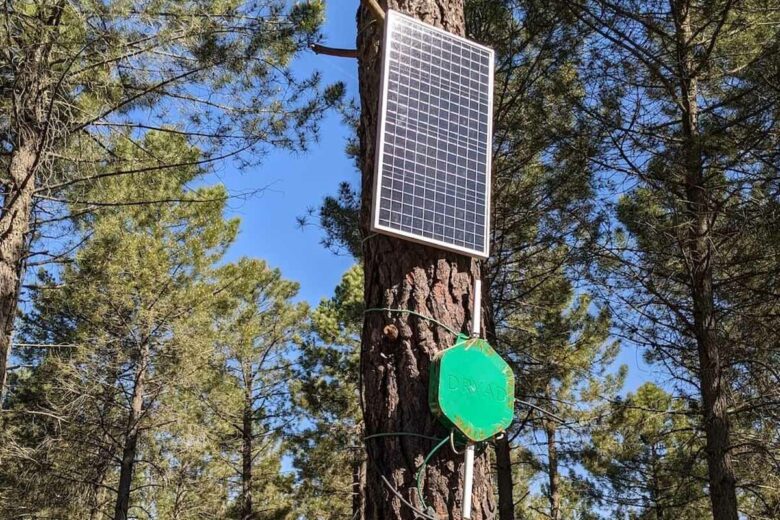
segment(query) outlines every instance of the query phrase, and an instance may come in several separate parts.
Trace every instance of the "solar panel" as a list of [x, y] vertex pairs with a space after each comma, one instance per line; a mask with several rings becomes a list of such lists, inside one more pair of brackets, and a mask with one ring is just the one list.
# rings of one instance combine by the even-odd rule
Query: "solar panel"
[[493, 50], [391, 10], [386, 19], [382, 81], [382, 88], [372, 222], [373, 230], [426, 243], [472, 256], [486, 258], [489, 250], [490, 160], [492, 126]]

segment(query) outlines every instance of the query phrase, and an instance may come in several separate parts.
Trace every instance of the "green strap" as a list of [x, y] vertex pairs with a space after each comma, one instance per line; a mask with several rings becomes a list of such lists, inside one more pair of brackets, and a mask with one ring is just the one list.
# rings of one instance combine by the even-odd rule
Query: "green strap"
[[425, 458], [416, 475], [416, 488], [423, 510], [427, 511], [428, 507], [423, 495], [422, 488], [422, 481], [421, 477], [423, 476], [427, 464], [436, 452], [449, 441], [449, 436], [446, 437], [433, 448]]
[[408, 309], [375, 308], [365, 309], [364, 313], [377, 312], [387, 312], [403, 314], [410, 314], [431, 322], [436, 324], [443, 328], [455, 336], [458, 336], [459, 333], [454, 330], [448, 326], [432, 318]]
[[401, 436], [407, 436], [421, 438], [429, 440], [440, 441], [441, 439], [437, 437], [428, 436], [415, 433], [403, 432], [389, 432], [385, 433], [380, 433], [374, 434], [364, 437], [364, 440], [368, 440], [374, 438], [388, 437]]

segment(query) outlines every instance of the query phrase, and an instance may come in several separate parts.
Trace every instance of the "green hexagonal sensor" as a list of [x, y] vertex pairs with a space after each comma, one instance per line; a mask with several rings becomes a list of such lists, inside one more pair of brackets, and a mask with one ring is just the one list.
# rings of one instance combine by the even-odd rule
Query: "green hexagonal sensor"
[[432, 361], [429, 391], [429, 402], [432, 412], [448, 427], [454, 427], [472, 442], [481, 442], [505, 430], [511, 424], [514, 413], [514, 375], [510, 367], [484, 339], [471, 339], [462, 333], [457, 339], [455, 345], [437, 354]]

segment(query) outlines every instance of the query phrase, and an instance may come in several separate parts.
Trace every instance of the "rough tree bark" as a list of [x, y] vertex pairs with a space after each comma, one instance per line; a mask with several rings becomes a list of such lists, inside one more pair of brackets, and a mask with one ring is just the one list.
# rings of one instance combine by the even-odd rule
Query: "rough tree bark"
[[141, 431], [140, 423], [144, 412], [144, 398], [146, 390], [146, 379], [150, 355], [149, 350], [149, 345], [145, 343], [142, 347], [135, 372], [131, 405], [126, 428], [125, 440], [120, 467], [119, 484], [117, 490], [117, 499], [115, 509], [114, 520], [128, 520], [133, 475], [136, 459], [138, 442]]
[[549, 498], [550, 506], [550, 520], [561, 520], [561, 503], [560, 478], [558, 464], [558, 457], [556, 441], [556, 429], [555, 424], [550, 421], [545, 421], [544, 427], [547, 441]]
[[[471, 317], [473, 279], [478, 275], [478, 263], [466, 257], [380, 235], [372, 235], [369, 230], [370, 210], [374, 168], [382, 37], [383, 25], [365, 3], [358, 11], [358, 35], [359, 73], [362, 109], [360, 135], [363, 196], [361, 221], [364, 238], [365, 298], [367, 308], [408, 309], [433, 318], [456, 330], [466, 331]], [[430, 360], [435, 353], [452, 345], [454, 336], [427, 320], [397, 313], [369, 312], [365, 316], [361, 354], [361, 395], [367, 434], [406, 432], [442, 437], [449, 434], [430, 413], [427, 401]], [[433, 446], [432, 441], [408, 437], [390, 436], [367, 440], [366, 515], [367, 520], [413, 520], [417, 515], [399, 496], [421, 509], [421, 503], [413, 489], [415, 471]], [[463, 457], [444, 447], [430, 462], [424, 475], [423, 496], [439, 519], [462, 519], [461, 497]], [[458, 34], [464, 34], [463, 0], [388, 0], [382, 4]], [[475, 520], [491, 519], [494, 514], [493, 488], [487, 456], [483, 454], [476, 459], [473, 516]]]
[[508, 436], [505, 435], [495, 440], [496, 469], [497, 477], [499, 520], [515, 520], [514, 507], [514, 491], [511, 456], [511, 448]]
[[677, 37], [677, 66], [682, 108], [683, 163], [688, 224], [683, 245], [690, 276], [690, 294], [693, 306], [693, 331], [698, 351], [703, 414], [712, 512], [714, 520], [738, 520], [736, 478], [730, 454], [730, 427], [728, 413], [727, 390], [720, 342], [717, 337], [717, 320], [714, 308], [713, 273], [714, 250], [712, 240], [713, 207], [712, 192], [706, 177], [698, 118], [698, 88], [691, 22], [690, 4], [689, 0], [672, 0], [671, 5]]
[[0, 214], [0, 406], [5, 396], [7, 374], [11, 352], [11, 345], [19, 293], [27, 246], [27, 235], [29, 228], [32, 205], [32, 196], [35, 189], [35, 171], [37, 166], [40, 143], [40, 135], [26, 124], [19, 127], [18, 146], [12, 151], [8, 171], [8, 184], [4, 191], [2, 214]]
[[12, 346], [12, 338], [21, 282], [24, 274], [24, 261], [29, 249], [28, 237], [37, 175], [48, 140], [51, 87], [53, 83], [50, 62], [51, 51], [62, 18], [65, 0], [60, 0], [47, 8], [41, 7], [39, 17], [43, 38], [34, 45], [16, 39], [17, 35], [7, 28], [8, 41], [23, 48], [22, 56], [16, 56], [8, 63], [13, 80], [10, 120], [13, 144], [1, 193], [3, 200], [0, 215], [0, 407], [4, 401], [6, 391], [7, 375]]

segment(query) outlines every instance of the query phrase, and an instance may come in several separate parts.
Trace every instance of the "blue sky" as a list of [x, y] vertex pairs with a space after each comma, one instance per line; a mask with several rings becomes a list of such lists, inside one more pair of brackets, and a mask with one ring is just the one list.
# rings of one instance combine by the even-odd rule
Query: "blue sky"
[[[301, 286], [299, 297], [313, 304], [331, 296], [342, 275], [352, 264], [351, 257], [334, 255], [320, 244], [322, 234], [316, 225], [301, 229], [295, 218], [306, 214], [307, 208], [318, 208], [324, 197], [335, 193], [341, 180], [356, 182], [360, 180], [352, 162], [345, 154], [346, 141], [351, 132], [334, 112], [322, 123], [320, 141], [313, 143], [306, 154], [291, 155], [285, 151], [272, 152], [262, 165], [243, 171], [234, 171], [228, 161], [216, 174], [232, 193], [240, 193], [270, 185], [262, 194], [245, 201], [232, 201], [230, 215], [242, 218], [241, 231], [237, 242], [228, 255], [228, 261], [245, 256], [265, 259], [271, 266], [280, 268], [286, 278], [299, 282]], [[324, 84], [342, 81], [347, 85], [347, 96], [358, 97], [357, 60], [324, 56], [307, 53], [294, 66], [302, 76], [318, 69], [323, 75]], [[324, 45], [343, 48], [354, 48], [356, 36], [355, 13], [358, 1], [354, 0], [331, 0], [327, 5]], [[631, 345], [625, 345], [616, 363], [629, 365], [629, 375], [625, 390], [632, 391], [646, 380], [663, 379], [656, 369], [645, 364], [638, 349]]]
[[[358, 181], [358, 175], [344, 150], [350, 131], [342, 122], [340, 115], [333, 113], [322, 123], [320, 142], [313, 143], [306, 154], [291, 155], [286, 151], [272, 152], [261, 165], [242, 171], [235, 171], [229, 162], [218, 168], [217, 176], [227, 187], [231, 193], [242, 193], [266, 186], [271, 186], [258, 196], [245, 200], [235, 200], [230, 203], [230, 215], [242, 218], [240, 236], [228, 256], [228, 260], [246, 256], [264, 259], [272, 266], [280, 268], [284, 276], [301, 284], [300, 297], [314, 304], [324, 297], [329, 297], [343, 274], [353, 262], [349, 257], [335, 255], [320, 244], [322, 233], [315, 225], [301, 230], [295, 218], [304, 215], [309, 207], [317, 208], [326, 195], [334, 194], [342, 180]], [[348, 96], [357, 98], [357, 60], [322, 56], [308, 53], [295, 64], [296, 72], [303, 76], [319, 69], [326, 84], [341, 81], [346, 83]], [[335, 47], [354, 48], [356, 35], [355, 16], [357, 1], [347, 0], [331, 0], [327, 5], [324, 43]]]

